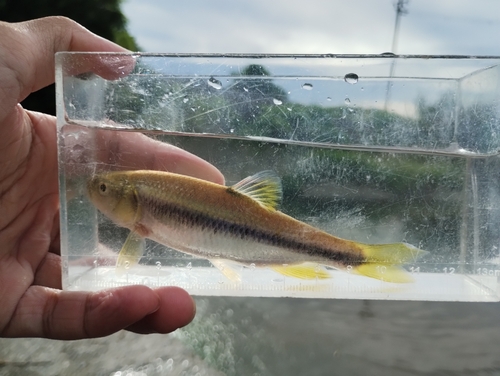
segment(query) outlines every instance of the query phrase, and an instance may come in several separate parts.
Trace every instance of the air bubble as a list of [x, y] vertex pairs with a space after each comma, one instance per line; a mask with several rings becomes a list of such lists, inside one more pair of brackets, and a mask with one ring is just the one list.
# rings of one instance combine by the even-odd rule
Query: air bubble
[[185, 97], [183, 99], [183, 103], [187, 103], [189, 100], [189, 98]]
[[186, 267], [187, 267], [188, 270], [191, 270], [192, 268], [192, 264], [193, 263], [189, 262]]
[[345, 98], [344, 103], [345, 101], [345, 104], [349, 105], [351, 102], [349, 98]]
[[302, 89], [307, 90], [311, 90], [313, 89], [313, 85], [309, 83], [305, 83], [302, 85]]
[[283, 102], [281, 100], [274, 98], [273, 99], [273, 103], [276, 105], [281, 105]]
[[353, 73], [349, 73], [344, 76], [345, 83], [346, 82], [350, 84], [355, 84], [357, 83], [359, 78], [357, 74]]
[[156, 267], [157, 269], [161, 269], [162, 265], [160, 261], [157, 261], [156, 263]]
[[331, 101], [332, 100], [331, 97], [327, 97], [326, 99], [327, 101]]
[[222, 88], [222, 82], [213, 77], [210, 77], [207, 82], [209, 86], [210, 86], [218, 90]]
[[254, 270], [256, 266], [255, 263], [251, 263], [250, 265], [250, 269], [253, 270]]

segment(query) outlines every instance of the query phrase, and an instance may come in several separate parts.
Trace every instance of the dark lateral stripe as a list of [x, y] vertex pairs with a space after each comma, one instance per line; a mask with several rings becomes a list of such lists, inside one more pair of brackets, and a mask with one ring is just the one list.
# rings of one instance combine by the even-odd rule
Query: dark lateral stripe
[[254, 229], [250, 227], [228, 221], [223, 219], [215, 218], [200, 212], [183, 208], [156, 198], [146, 198], [142, 197], [140, 201], [146, 206], [153, 217], [159, 221], [169, 220], [184, 226], [193, 227], [197, 227], [203, 230], [211, 230], [215, 234], [219, 233], [228, 234], [235, 237], [239, 237], [243, 240], [247, 240], [251, 239], [257, 242], [272, 246], [280, 247], [292, 250], [312, 257], [316, 257], [345, 265], [355, 265], [363, 263], [363, 258], [360, 256], [317, 246], [313, 246], [291, 239], [268, 232]]

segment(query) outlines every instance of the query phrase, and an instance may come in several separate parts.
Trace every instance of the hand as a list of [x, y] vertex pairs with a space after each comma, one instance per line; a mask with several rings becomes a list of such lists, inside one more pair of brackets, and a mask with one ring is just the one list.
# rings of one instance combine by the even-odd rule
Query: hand
[[[62, 339], [74, 339], [103, 336], [124, 328], [139, 333], [170, 332], [189, 323], [194, 316], [195, 306], [191, 297], [183, 290], [173, 287], [153, 289], [143, 286], [131, 286], [92, 293], [61, 291], [59, 245], [59, 222], [56, 136], [55, 117], [24, 110], [19, 103], [32, 92], [52, 83], [54, 79], [54, 53], [58, 51], [101, 51], [124, 52], [120, 47], [91, 33], [73, 21], [58, 16], [15, 24], [0, 23], [0, 304], [0, 336], [13, 337], [23, 336]], [[186, 152], [143, 137], [140, 142], [134, 142], [134, 146], [140, 150], [154, 150], [154, 158], [144, 163], [152, 168], [165, 168], [222, 183], [224, 178], [213, 166]], [[176, 161], [170, 167], [166, 161]], [[110, 142], [126, 142], [119, 139]]]

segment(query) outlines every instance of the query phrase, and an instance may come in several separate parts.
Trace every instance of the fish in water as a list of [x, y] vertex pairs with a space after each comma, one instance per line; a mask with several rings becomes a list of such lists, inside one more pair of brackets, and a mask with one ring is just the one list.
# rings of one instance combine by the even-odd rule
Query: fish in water
[[284, 275], [305, 279], [326, 278], [331, 276], [323, 266], [350, 270], [359, 274], [389, 282], [411, 282], [411, 277], [400, 265], [415, 260], [426, 252], [406, 243], [380, 244], [366, 244], [339, 238], [295, 219], [277, 210], [282, 194], [281, 181], [273, 172], [265, 171], [246, 178], [230, 187], [175, 173], [146, 170], [120, 171], [97, 174], [87, 181], [88, 197], [99, 210], [117, 224], [131, 230], [119, 254], [117, 261], [117, 274], [139, 262], [145, 250], [145, 237], [176, 250], [209, 260], [229, 278], [237, 281], [239, 277], [236, 272], [228, 266], [228, 262], [271, 268]]

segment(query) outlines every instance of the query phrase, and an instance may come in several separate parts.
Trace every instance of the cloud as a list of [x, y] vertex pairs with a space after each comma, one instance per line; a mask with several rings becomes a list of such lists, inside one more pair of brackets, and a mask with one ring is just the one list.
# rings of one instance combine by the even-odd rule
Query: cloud
[[[379, 53], [391, 50], [395, 16], [394, 0], [375, 1], [371, 0], [345, 1], [332, 1], [312, 0], [305, 2], [298, 0], [283, 0], [240, 2], [228, 0], [188, 0], [181, 2], [154, 0], [127, 0], [123, 5], [123, 10], [129, 20], [129, 29], [146, 52], [218, 52], [263, 53]], [[500, 2], [493, 0], [470, 0], [458, 2], [454, 0], [421, 0], [408, 2], [408, 14], [401, 17], [398, 52], [408, 54], [500, 54], [500, 45], [496, 40], [500, 32]]]

